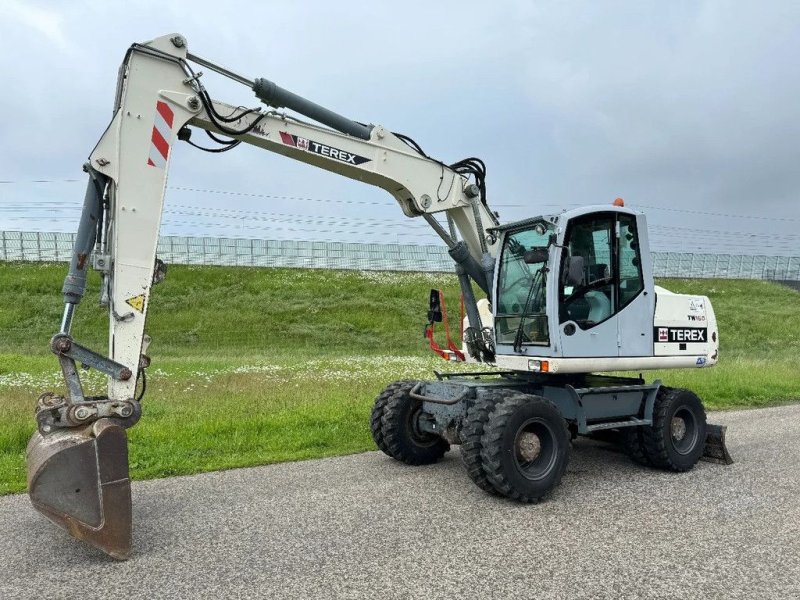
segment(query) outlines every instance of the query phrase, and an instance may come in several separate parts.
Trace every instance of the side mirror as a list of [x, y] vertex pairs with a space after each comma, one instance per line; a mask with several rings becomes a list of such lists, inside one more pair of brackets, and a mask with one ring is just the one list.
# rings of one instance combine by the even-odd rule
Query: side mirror
[[546, 262], [548, 258], [548, 248], [536, 247], [526, 251], [523, 257], [523, 261], [527, 264], [534, 264]]
[[443, 318], [442, 314], [440, 294], [439, 290], [435, 289], [431, 289], [430, 294], [428, 317], [429, 323], [438, 322], [442, 322]]

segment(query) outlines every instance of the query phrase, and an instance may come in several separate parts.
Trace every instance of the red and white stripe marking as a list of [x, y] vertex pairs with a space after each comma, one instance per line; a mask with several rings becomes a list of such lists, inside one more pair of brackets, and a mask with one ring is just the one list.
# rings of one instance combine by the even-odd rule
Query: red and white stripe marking
[[174, 117], [174, 113], [167, 103], [159, 100], [156, 105], [156, 113], [151, 138], [151, 145], [147, 164], [154, 167], [165, 168], [169, 153], [172, 136], [172, 128]]

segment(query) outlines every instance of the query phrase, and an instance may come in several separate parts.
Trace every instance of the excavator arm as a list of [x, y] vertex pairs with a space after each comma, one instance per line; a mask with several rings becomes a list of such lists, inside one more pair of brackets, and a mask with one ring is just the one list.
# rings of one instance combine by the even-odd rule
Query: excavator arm
[[[395, 198], [406, 217], [423, 217], [449, 247], [461, 285], [469, 325], [464, 337], [471, 360], [493, 361], [494, 351], [491, 332], [482, 326], [471, 282], [490, 296], [497, 241], [489, 230], [499, 223], [486, 204], [483, 162], [469, 158], [449, 166], [424, 154], [416, 143], [379, 125], [367, 125], [347, 119], [263, 79], [251, 80], [188, 52], [186, 39], [176, 34], [131, 46], [120, 69], [113, 118], [85, 165], [89, 180], [75, 247], [63, 290], [65, 306], [60, 330], [51, 340], [51, 349], [58, 356], [68, 391], [67, 395], [42, 394], [37, 405], [37, 430], [28, 446], [28, 478], [30, 499], [38, 510], [77, 537], [95, 545], [116, 558], [127, 558], [131, 549], [131, 509], [125, 429], [135, 425], [141, 414], [136, 382], [149, 363], [145, 325], [152, 285], [163, 279], [165, 271], [156, 254], [169, 161], [178, 140], [191, 141], [192, 128], [205, 130], [222, 151], [247, 143], [386, 190]], [[84, 293], [89, 265], [102, 275], [101, 301], [109, 311], [109, 350], [107, 356], [83, 346], [71, 336], [73, 314]], [[248, 87], [270, 108], [245, 109], [212, 99], [194, 65], [205, 67]], [[108, 374], [107, 397], [87, 397], [81, 386], [77, 362]], [[285, 107], [319, 124], [277, 111]], [[439, 223], [435, 213], [445, 213], [446, 225]]]

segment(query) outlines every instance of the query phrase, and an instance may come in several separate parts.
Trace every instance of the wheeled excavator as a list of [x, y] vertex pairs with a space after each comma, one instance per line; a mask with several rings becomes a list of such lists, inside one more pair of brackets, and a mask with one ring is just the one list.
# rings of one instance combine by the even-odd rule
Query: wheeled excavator
[[[64, 308], [61, 325], [49, 344], [61, 364], [66, 394], [43, 393], [36, 404], [36, 430], [27, 448], [28, 490], [34, 507], [66, 531], [120, 560], [131, 553], [132, 516], [126, 433], [142, 416], [140, 381], [150, 363], [145, 325], [153, 287], [165, 278], [166, 267], [156, 254], [169, 162], [177, 140], [215, 151], [229, 150], [243, 142], [387, 190], [407, 217], [423, 217], [448, 247], [460, 285], [464, 313], [459, 344], [450, 339], [445, 349], [434, 342], [433, 327], [443, 320], [443, 296], [432, 290], [425, 335], [445, 359], [489, 367], [476, 373], [439, 373], [429, 381], [397, 381], [378, 394], [369, 423], [377, 447], [392, 458], [413, 465], [433, 463], [456, 444], [472, 481], [487, 492], [522, 502], [538, 502], [561, 482], [575, 436], [613, 435], [639, 463], [673, 471], [688, 471], [704, 456], [727, 463], [723, 427], [708, 424], [702, 403], [694, 393], [621, 373], [659, 369], [712, 367], [718, 360], [720, 332], [708, 297], [674, 294], [654, 284], [645, 216], [618, 201], [502, 224], [487, 204], [485, 163], [475, 157], [448, 164], [427, 155], [414, 140], [382, 126], [350, 120], [262, 78], [252, 80], [188, 51], [186, 38], [174, 33], [129, 47], [119, 71], [112, 119], [87, 161], [88, 183], [74, 249], [63, 288]], [[101, 274], [101, 302], [109, 314], [108, 353], [82, 346], [72, 332], [73, 315], [84, 294], [89, 267]], [[218, 101], [207, 91], [198, 68], [205, 68], [250, 88], [265, 106], [246, 108]], [[108, 378], [107, 395], [88, 396], [81, 385], [79, 365], [103, 372]], [[215, 148], [206, 148], [190, 138], [196, 130], [205, 131]]]

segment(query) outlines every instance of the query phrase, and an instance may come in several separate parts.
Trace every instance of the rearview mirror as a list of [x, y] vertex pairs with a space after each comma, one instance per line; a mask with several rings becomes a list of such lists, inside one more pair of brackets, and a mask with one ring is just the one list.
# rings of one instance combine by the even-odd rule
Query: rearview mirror
[[534, 264], [546, 262], [548, 258], [548, 248], [537, 247], [526, 251], [523, 257], [523, 261], [527, 264]]
[[430, 294], [428, 317], [429, 323], [442, 322], [443, 318], [442, 314], [440, 294], [439, 290], [435, 289], [431, 289]]

